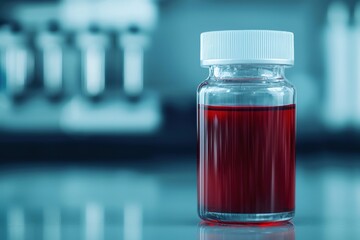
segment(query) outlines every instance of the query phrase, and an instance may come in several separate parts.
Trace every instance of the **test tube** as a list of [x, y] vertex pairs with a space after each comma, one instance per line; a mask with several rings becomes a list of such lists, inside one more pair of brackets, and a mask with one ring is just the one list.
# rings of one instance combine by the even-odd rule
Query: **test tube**
[[43, 67], [42, 71], [43, 75], [43, 81], [44, 87], [46, 94], [52, 97], [60, 95], [62, 91], [63, 87], [63, 53], [64, 37], [60, 30], [58, 23], [54, 22], [50, 22], [47, 30], [42, 32], [38, 35], [37, 42], [38, 46], [41, 50], [43, 61]]
[[352, 57], [353, 57], [352, 66], [353, 71], [354, 75], [353, 80], [354, 81], [352, 85], [354, 86], [352, 89], [351, 96], [353, 96], [353, 101], [354, 101], [352, 106], [353, 118], [353, 123], [358, 131], [360, 130], [360, 94], [357, 93], [360, 91], [360, 70], [358, 66], [359, 66], [360, 62], [360, 3], [358, 2], [355, 8], [354, 15], [354, 23], [352, 44], [349, 46], [353, 46]]
[[1, 69], [3, 73], [6, 91], [7, 94], [14, 97], [19, 96], [24, 94], [29, 77], [33, 67], [32, 55], [27, 46], [27, 42], [26, 35], [21, 31], [20, 27], [16, 24], [3, 26], [0, 30], [0, 50], [2, 54]]
[[351, 121], [350, 94], [351, 92], [349, 87], [350, 85], [349, 66], [351, 66], [348, 53], [350, 40], [349, 21], [349, 12], [346, 6], [343, 2], [335, 2], [330, 4], [327, 15], [327, 26], [325, 30], [325, 72], [326, 78], [325, 95], [324, 118], [325, 122], [331, 130], [339, 131], [345, 129]]
[[126, 95], [130, 97], [138, 97], [142, 94], [143, 90], [143, 61], [144, 49], [146, 48], [148, 41], [148, 36], [145, 35], [139, 32], [138, 28], [131, 28], [128, 32], [123, 34], [120, 38], [120, 44], [123, 49], [124, 53], [124, 74], [123, 78], [124, 82], [124, 90]]
[[100, 32], [98, 28], [92, 27], [87, 31], [78, 35], [78, 45], [81, 50], [82, 73], [84, 90], [86, 95], [92, 97], [98, 97], [104, 92], [105, 88], [105, 64], [106, 54], [108, 47], [109, 43], [108, 36]]

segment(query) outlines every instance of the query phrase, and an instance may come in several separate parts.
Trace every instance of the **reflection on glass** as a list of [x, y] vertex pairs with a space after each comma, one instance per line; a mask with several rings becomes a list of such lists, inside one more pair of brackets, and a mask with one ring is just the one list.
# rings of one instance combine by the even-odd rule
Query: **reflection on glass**
[[46, 208], [44, 211], [44, 219], [43, 236], [44, 240], [60, 240], [61, 238], [61, 214], [59, 209], [54, 207], [49, 207], [51, 208]]
[[104, 236], [104, 210], [102, 206], [96, 203], [88, 203], [86, 207], [85, 220], [85, 236], [86, 240], [103, 240]]
[[132, 203], [128, 204], [126, 204], [124, 210], [124, 240], [141, 240], [142, 236], [142, 218], [143, 220], [142, 212], [142, 208], [140, 204]]
[[234, 239], [250, 240], [254, 239], [261, 240], [279, 240], [277, 239], [286, 240], [294, 240], [295, 236], [294, 225], [291, 223], [262, 224], [256, 225], [227, 225], [213, 224], [201, 223], [200, 227], [199, 236], [199, 240], [236, 240]]
[[13, 207], [9, 209], [7, 213], [8, 231], [8, 239], [11, 240], [24, 240], [25, 238], [25, 221], [24, 212], [22, 208], [18, 207]]

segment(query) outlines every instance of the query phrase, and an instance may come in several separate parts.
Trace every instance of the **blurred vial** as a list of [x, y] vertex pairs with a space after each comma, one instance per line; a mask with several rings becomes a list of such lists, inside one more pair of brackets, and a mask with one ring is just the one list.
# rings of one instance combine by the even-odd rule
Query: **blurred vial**
[[105, 34], [101, 32], [97, 26], [91, 26], [88, 30], [79, 34], [77, 38], [77, 43], [79, 48], [81, 52], [82, 78], [83, 87], [86, 95], [92, 98], [96, 98], [101, 96], [105, 89], [105, 73], [106, 55], [109, 45], [109, 37]]
[[143, 77], [144, 73], [143, 66], [144, 51], [148, 44], [148, 36], [140, 31], [140, 29], [136, 26], [131, 26], [127, 32], [121, 34], [120, 38], [120, 46], [122, 47], [124, 54], [124, 74], [123, 78], [124, 84], [124, 91], [127, 97], [134, 98], [139, 98], [143, 91]]
[[25, 93], [26, 87], [28, 83], [33, 72], [34, 63], [33, 62], [33, 55], [31, 51], [28, 46], [28, 39], [26, 34], [22, 30], [19, 24], [15, 23], [4, 24], [0, 29], [0, 41], [1, 63], [1, 72], [2, 81], [4, 82], [6, 94], [12, 97], [16, 97], [23, 96]]
[[358, 67], [360, 64], [360, 3], [358, 2], [355, 8], [354, 15], [354, 23], [352, 43], [350, 46], [353, 46], [353, 51], [350, 52], [354, 55], [352, 55], [352, 68], [354, 76], [350, 79], [353, 79], [353, 86], [351, 94], [353, 97], [353, 101], [351, 101], [354, 105], [352, 106], [353, 112], [352, 110], [353, 116], [353, 122], [355, 126], [359, 131], [360, 129], [360, 94], [358, 94], [360, 91], [360, 68]]
[[349, 66], [351, 66], [350, 61], [350, 50], [349, 46], [350, 40], [349, 17], [349, 11], [343, 2], [334, 2], [329, 5], [327, 16], [327, 24], [325, 28], [324, 42], [325, 48], [325, 75], [326, 79], [325, 84], [324, 120], [325, 123], [330, 130], [340, 131], [347, 127], [351, 121], [351, 103], [353, 99], [351, 95], [350, 72]]
[[64, 34], [60, 29], [59, 23], [54, 21], [48, 22], [48, 27], [43, 31], [39, 32], [36, 41], [37, 45], [41, 52], [42, 58], [42, 74], [44, 89], [46, 94], [50, 97], [59, 97], [63, 92], [63, 86], [64, 82], [63, 77], [63, 66], [64, 52], [63, 50], [65, 42], [65, 38]]

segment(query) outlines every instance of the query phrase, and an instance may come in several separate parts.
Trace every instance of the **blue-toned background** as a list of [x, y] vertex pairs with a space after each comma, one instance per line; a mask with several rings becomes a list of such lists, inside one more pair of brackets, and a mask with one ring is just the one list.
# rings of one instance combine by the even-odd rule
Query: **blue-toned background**
[[[85, 239], [89, 240], [118, 239], [135, 240], [148, 239], [356, 239], [360, 237], [360, 1], [262, 0], [118, 0], [8, 1], [2, 0], [0, 7], [0, 238], [13, 240], [34, 239]], [[297, 88], [297, 176], [296, 217], [292, 224], [263, 227], [246, 226], [234, 227], [201, 225], [196, 213], [196, 88], [207, 76], [207, 69], [201, 69], [199, 63], [200, 33], [206, 30], [265, 29], [293, 31], [295, 35], [295, 66], [287, 71], [287, 77]]]

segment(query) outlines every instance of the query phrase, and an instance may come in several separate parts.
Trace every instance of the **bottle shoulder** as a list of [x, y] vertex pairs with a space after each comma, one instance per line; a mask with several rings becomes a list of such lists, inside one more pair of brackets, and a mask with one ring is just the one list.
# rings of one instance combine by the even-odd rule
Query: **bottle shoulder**
[[285, 91], [295, 92], [295, 89], [291, 82], [289, 82], [286, 78], [278, 79], [259, 79], [253, 80], [255, 79], [246, 80], [248, 79], [234, 80], [216, 80], [208, 78], [204, 81], [200, 83], [197, 89], [198, 93], [205, 92], [228, 92], [226, 93], [236, 92], [259, 91], [259, 92], [264, 91], [280, 92]]

